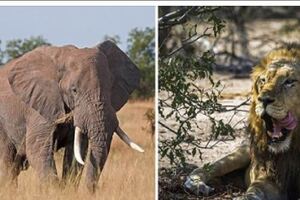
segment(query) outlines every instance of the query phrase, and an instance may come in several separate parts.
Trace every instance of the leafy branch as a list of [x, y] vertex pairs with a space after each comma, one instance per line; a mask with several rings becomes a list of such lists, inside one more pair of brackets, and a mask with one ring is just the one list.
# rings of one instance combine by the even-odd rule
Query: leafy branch
[[[201, 159], [202, 154], [201, 149], [206, 148], [212, 148], [219, 142], [224, 140], [224, 135], [228, 139], [234, 139], [234, 129], [230, 124], [236, 113], [236, 111], [228, 121], [220, 120], [215, 117], [215, 113], [233, 111], [238, 109], [248, 103], [246, 101], [235, 107], [226, 107], [219, 103], [220, 95], [224, 88], [219, 81], [215, 81], [213, 77], [213, 69], [215, 65], [215, 53], [210, 49], [203, 51], [200, 55], [193, 52], [193, 45], [200, 39], [207, 39], [217, 38], [225, 26], [225, 22], [217, 16], [218, 7], [176, 7], [177, 10], [166, 13], [159, 18], [160, 39], [159, 50], [160, 55], [159, 58], [159, 111], [160, 119], [159, 123], [160, 127], [173, 134], [166, 137], [160, 136], [159, 150], [160, 158], [168, 158], [171, 165], [182, 166], [186, 165], [186, 155], [190, 155], [195, 156], [197, 153]], [[199, 114], [209, 119], [212, 133], [208, 141], [205, 144], [203, 138], [199, 137], [194, 133], [202, 130], [196, 119]], [[199, 81], [206, 78], [209, 82], [210, 86], [204, 88], [200, 86]], [[207, 26], [202, 30], [198, 26], [199, 23], [203, 23]], [[178, 28], [182, 30], [179, 35], [174, 36]], [[169, 120], [175, 120], [175, 124], [170, 125]], [[222, 138], [211, 144], [211, 141], [220, 138]], [[170, 47], [170, 44], [176, 43]]]

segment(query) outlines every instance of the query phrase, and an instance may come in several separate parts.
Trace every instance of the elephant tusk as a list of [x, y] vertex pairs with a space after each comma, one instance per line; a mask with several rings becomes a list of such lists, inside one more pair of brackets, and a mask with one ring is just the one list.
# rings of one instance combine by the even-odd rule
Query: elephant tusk
[[116, 130], [117, 135], [129, 146], [133, 149], [135, 150], [143, 153], [144, 151], [141, 147], [133, 142], [122, 129], [118, 126]]
[[74, 154], [76, 159], [80, 164], [84, 165], [84, 162], [81, 156], [81, 129], [79, 127], [75, 127], [74, 145]]

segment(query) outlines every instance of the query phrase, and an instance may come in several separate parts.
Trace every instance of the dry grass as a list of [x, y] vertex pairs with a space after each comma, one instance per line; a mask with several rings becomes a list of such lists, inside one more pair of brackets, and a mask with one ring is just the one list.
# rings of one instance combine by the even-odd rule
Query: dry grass
[[[109, 157], [101, 176], [98, 184], [99, 188], [94, 196], [90, 196], [86, 193], [82, 191], [75, 191], [71, 186], [63, 190], [58, 188], [52, 188], [45, 192], [41, 192], [39, 185], [40, 183], [31, 168], [21, 173], [18, 180], [18, 188], [8, 188], [0, 190], [0, 199], [3, 200], [36, 200], [44, 199], [51, 200], [70, 199], [74, 200], [78, 199], [108, 199], [112, 200], [123, 199], [151, 199], [155, 199], [155, 158], [154, 141], [152, 137], [148, 132], [149, 128], [148, 123], [144, 115], [147, 109], [154, 106], [154, 102], [129, 102], [118, 114], [121, 126], [135, 142], [139, 144], [145, 149], [145, 153], [142, 154], [130, 149], [116, 136], [114, 137]], [[57, 164], [58, 171], [60, 172], [61, 158], [61, 154], [59, 154]]]

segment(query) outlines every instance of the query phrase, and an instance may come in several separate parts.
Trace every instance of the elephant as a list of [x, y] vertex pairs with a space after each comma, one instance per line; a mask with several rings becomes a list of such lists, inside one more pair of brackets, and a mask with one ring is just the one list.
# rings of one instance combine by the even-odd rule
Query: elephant
[[60, 47], [50, 46], [39, 47], [25, 54], [19, 58], [10, 61], [0, 69], [0, 183], [16, 183], [21, 170], [31, 166], [42, 182], [53, 183], [59, 183], [54, 157], [54, 152], [61, 148], [65, 148], [63, 177], [67, 176], [71, 168], [72, 155], [76, 158], [77, 162], [83, 165], [85, 178], [81, 180], [83, 184], [91, 193], [95, 192], [98, 180], [109, 153], [113, 132], [117, 134], [124, 142], [137, 151], [144, 152], [142, 148], [133, 142], [120, 127], [116, 114], [126, 103], [130, 95], [139, 85], [140, 74], [138, 69], [128, 56], [113, 43], [109, 40], [90, 48], [80, 48], [70, 45]]

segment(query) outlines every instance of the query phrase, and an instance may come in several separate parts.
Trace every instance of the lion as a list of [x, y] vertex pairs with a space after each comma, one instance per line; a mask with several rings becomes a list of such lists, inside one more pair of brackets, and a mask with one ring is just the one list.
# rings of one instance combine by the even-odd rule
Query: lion
[[300, 45], [291, 44], [274, 50], [267, 54], [253, 70], [251, 77], [253, 82], [252, 91], [252, 99], [249, 114], [249, 126], [248, 131], [250, 135], [250, 142], [238, 148], [232, 153], [217, 161], [210, 165], [209, 169], [203, 167], [194, 170], [187, 178], [184, 187], [188, 189], [197, 195], [202, 194], [207, 195], [214, 189], [208, 185], [211, 180], [229, 173], [238, 169], [246, 168], [245, 178], [245, 182], [247, 186], [247, 190], [243, 196], [236, 199], [275, 200], [296, 199], [300, 198], [300, 128], [299, 124], [300, 112]]

